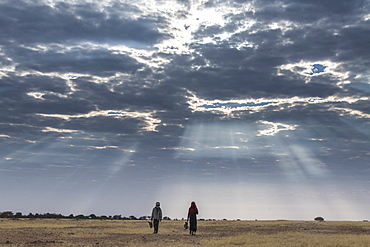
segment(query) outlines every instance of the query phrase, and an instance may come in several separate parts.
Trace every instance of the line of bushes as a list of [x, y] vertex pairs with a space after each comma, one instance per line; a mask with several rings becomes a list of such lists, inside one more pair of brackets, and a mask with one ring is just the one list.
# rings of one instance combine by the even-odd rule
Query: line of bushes
[[[6, 218], [17, 219], [24, 218], [33, 219], [37, 218], [46, 219], [92, 219], [113, 220], [146, 220], [150, 219], [150, 216], [142, 216], [138, 218], [132, 215], [133, 216], [125, 217], [120, 216], [122, 215], [106, 216], [104, 215], [98, 216], [94, 214], [86, 215], [81, 214], [77, 215], [69, 214], [71, 215], [66, 216], [61, 214], [51, 213], [47, 213], [43, 214], [35, 213], [36, 214], [29, 213], [28, 215], [24, 215], [20, 212], [14, 213], [10, 211], [0, 212], [0, 218]], [[167, 220], [172, 220], [168, 217], [166, 216], [162, 219]]]

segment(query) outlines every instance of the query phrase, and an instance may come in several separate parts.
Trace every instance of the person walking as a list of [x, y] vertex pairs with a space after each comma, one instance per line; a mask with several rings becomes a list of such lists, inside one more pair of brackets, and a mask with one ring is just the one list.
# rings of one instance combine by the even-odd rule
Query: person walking
[[152, 233], [156, 234], [158, 233], [159, 223], [162, 219], [162, 211], [160, 207], [160, 202], [156, 202], [156, 204], [152, 211], [151, 219], [152, 223], [154, 226], [154, 232]]
[[197, 219], [198, 209], [194, 201], [190, 203], [192, 204], [191, 205], [188, 211], [188, 216], [187, 220], [189, 221], [190, 219], [190, 224], [189, 228], [190, 230], [190, 234], [193, 235], [196, 233], [197, 229]]

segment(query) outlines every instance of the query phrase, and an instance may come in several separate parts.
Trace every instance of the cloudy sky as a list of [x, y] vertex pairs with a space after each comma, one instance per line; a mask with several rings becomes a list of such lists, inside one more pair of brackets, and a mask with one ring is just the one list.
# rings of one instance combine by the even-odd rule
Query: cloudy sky
[[370, 2], [366, 0], [260, 0], [62, 0], [2, 0], [0, 4], [0, 211], [43, 213], [84, 214], [136, 216], [149, 215], [156, 201], [160, 201], [165, 215], [175, 219], [185, 217], [191, 201], [198, 203], [201, 218], [256, 219], [312, 219], [317, 216], [335, 220], [361, 220], [370, 218], [368, 207], [370, 203]]

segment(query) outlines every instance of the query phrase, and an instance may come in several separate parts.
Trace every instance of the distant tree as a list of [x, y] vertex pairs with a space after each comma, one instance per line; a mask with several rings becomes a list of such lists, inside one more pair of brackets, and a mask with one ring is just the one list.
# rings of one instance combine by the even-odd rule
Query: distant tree
[[28, 218], [32, 219], [36, 217], [31, 213], [29, 213], [27, 217]]
[[68, 217], [69, 219], [73, 219], [74, 217], [73, 213], [72, 215], [71, 213]]
[[5, 211], [5, 212], [0, 213], [0, 218], [13, 218], [14, 215], [13, 212], [9, 211]]
[[324, 221], [324, 218], [322, 217], [317, 217], [313, 219], [316, 221], [320, 221], [320, 222]]
[[56, 219], [60, 219], [64, 217], [63, 216], [62, 214], [51, 213], [47, 213], [47, 217], [46, 218]]
[[43, 218], [51, 219], [58, 218], [60, 217], [56, 214], [51, 213], [47, 213], [43, 215]]
[[99, 216], [98, 219], [105, 220], [109, 219], [108, 218], [107, 216], [103, 215], [101, 216]]
[[114, 215], [113, 218], [115, 220], [121, 220], [122, 218], [122, 216], [120, 215]]
[[22, 218], [23, 216], [21, 212], [17, 212], [14, 216], [16, 218]]
[[75, 219], [86, 219], [87, 217], [82, 214], [75, 216]]
[[165, 216], [164, 215], [163, 220], [171, 220], [171, 218], [167, 216]]
[[90, 214], [89, 217], [89, 219], [97, 219], [98, 217], [94, 214]]
[[134, 216], [132, 215], [128, 217], [130, 218], [128, 219], [132, 220], [136, 220], [138, 219]]

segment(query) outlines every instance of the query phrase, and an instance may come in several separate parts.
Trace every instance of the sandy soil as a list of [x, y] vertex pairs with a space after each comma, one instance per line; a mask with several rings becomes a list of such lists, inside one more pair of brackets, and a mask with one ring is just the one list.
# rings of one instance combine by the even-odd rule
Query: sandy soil
[[251, 233], [266, 235], [288, 232], [292, 233], [319, 234], [345, 234], [366, 235], [370, 234], [370, 222], [315, 222], [311, 221], [307, 222], [303, 221], [200, 221], [198, 224], [198, 231], [195, 236], [191, 236], [183, 227], [183, 221], [161, 221], [160, 228], [158, 234], [153, 234], [146, 221], [89, 220], [78, 220], [26, 219], [16, 220], [0, 219], [0, 246], [187, 246], [201, 245], [201, 240], [217, 239]]

